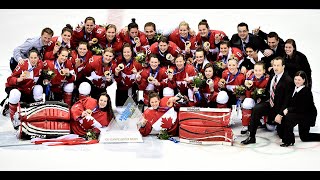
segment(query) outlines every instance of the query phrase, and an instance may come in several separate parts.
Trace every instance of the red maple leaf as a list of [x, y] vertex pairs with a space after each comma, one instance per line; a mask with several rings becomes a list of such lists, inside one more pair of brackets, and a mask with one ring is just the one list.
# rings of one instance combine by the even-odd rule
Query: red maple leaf
[[132, 82], [130, 78], [131, 77], [126, 76], [124, 79], [124, 84], [128, 86], [132, 84]]
[[162, 122], [161, 127], [164, 128], [168, 129], [172, 127], [172, 118], [170, 117], [168, 118], [162, 118]]
[[83, 123], [81, 124], [84, 129], [91, 129], [92, 128], [92, 124], [94, 123], [92, 119], [88, 119], [84, 118], [83, 121]]
[[178, 85], [177, 85], [180, 92], [182, 92], [184, 94], [186, 91], [187, 93], [187, 87], [188, 89], [187, 84], [181, 83]]

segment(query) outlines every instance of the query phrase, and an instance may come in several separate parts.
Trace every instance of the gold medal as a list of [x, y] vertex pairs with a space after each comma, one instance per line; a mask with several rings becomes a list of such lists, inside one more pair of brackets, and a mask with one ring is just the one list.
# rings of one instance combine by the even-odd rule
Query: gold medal
[[136, 44], [140, 42], [140, 38], [138, 37], [134, 37], [134, 41]]
[[92, 110], [90, 109], [86, 109], [87, 114], [91, 116], [92, 112]]
[[213, 83], [213, 80], [211, 79], [207, 79], [206, 83], [209, 85]]
[[24, 76], [27, 78], [31, 77], [30, 76], [30, 72], [28, 71], [23, 71]]
[[191, 46], [191, 42], [190, 41], [186, 41], [185, 43], [185, 47], [188, 48], [192, 47]]
[[171, 101], [167, 101], [166, 105], [169, 107], [172, 107], [173, 106], [173, 102]]
[[97, 38], [93, 38], [92, 41], [93, 45], [94, 44], [98, 43], [98, 39]]
[[169, 68], [166, 70], [166, 74], [173, 74], [174, 72], [174, 70], [170, 68]]
[[205, 43], [204, 41], [203, 47], [207, 49], [210, 48], [210, 44], [207, 40]]
[[151, 76], [150, 75], [147, 79], [149, 83], [153, 82], [155, 79], [155, 78]]
[[111, 75], [110, 70], [109, 72], [108, 70], [104, 72], [104, 75], [107, 77]]
[[122, 63], [118, 65], [118, 67], [121, 71], [122, 70], [124, 69], [124, 65]]

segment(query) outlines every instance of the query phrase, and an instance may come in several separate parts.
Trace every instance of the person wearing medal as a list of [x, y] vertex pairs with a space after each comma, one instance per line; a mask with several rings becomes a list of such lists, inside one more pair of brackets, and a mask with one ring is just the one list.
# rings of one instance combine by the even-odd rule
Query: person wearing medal
[[195, 55], [195, 62], [193, 64], [194, 68], [195, 66], [196, 71], [202, 73], [204, 75], [205, 68], [204, 70], [204, 68], [209, 62], [206, 57], [205, 54], [205, 52], [203, 48], [202, 47], [198, 47], [196, 50]]
[[54, 60], [45, 60], [44, 63], [44, 70], [50, 70], [54, 72], [55, 75], [50, 81], [48, 85], [48, 79], [45, 79], [42, 81], [46, 91], [46, 100], [60, 101], [63, 99], [64, 103], [68, 104], [70, 108], [72, 104], [72, 93], [74, 89], [74, 82], [76, 78], [76, 75], [73, 68], [72, 64], [70, 60], [68, 60], [69, 55], [69, 51], [68, 49], [64, 47], [57, 53], [57, 58]]
[[[253, 93], [259, 89], [265, 91], [265, 89], [269, 80], [269, 76], [270, 75], [266, 74], [266, 70], [264, 62], [260, 61], [254, 64], [254, 73], [249, 76], [245, 81], [244, 84], [246, 88], [245, 97], [242, 104], [242, 122], [243, 128], [242, 126], [241, 134], [245, 134], [247, 133], [251, 115], [252, 111], [252, 109], [256, 103], [259, 103], [265, 99], [264, 93], [260, 95], [254, 95]], [[263, 124], [266, 122], [260, 122]]]
[[190, 24], [185, 21], [181, 21], [183, 22], [180, 22], [178, 29], [177, 27], [173, 32], [172, 31], [168, 37], [169, 41], [171, 41], [175, 43], [182, 51], [182, 55], [183, 53], [185, 55], [185, 59], [192, 58], [193, 58], [195, 50], [196, 50], [197, 46], [195, 33], [193, 32], [192, 31], [189, 25]]
[[148, 95], [150, 91], [153, 91], [158, 93], [163, 89], [161, 84], [162, 80], [166, 78], [167, 76], [165, 72], [166, 72], [166, 68], [164, 67], [160, 67], [160, 62], [156, 55], [151, 53], [150, 57], [149, 64], [150, 67], [144, 68], [141, 73], [139, 73], [136, 77], [136, 82], [138, 85], [139, 91], [143, 91], [143, 101], [145, 105], [148, 105], [149, 103], [148, 99]]
[[117, 34], [117, 29], [116, 25], [113, 24], [109, 24], [105, 27], [106, 31], [106, 48], [108, 47], [112, 47], [112, 48], [115, 52], [114, 57], [115, 55], [115, 59], [118, 59], [118, 56], [121, 56], [122, 46], [123, 46], [123, 42], [120, 37], [118, 33]]
[[82, 99], [78, 101], [71, 107], [70, 111], [71, 119], [70, 126], [72, 133], [77, 134], [83, 136], [90, 130], [91, 130], [98, 135], [100, 132], [100, 128], [108, 126], [110, 122], [115, 116], [112, 108], [110, 96], [106, 92], [102, 92], [99, 96], [98, 100], [91, 97], [87, 97]]
[[146, 54], [147, 51], [150, 47], [149, 43], [145, 34], [145, 33], [139, 30], [139, 27], [137, 23], [135, 18], [132, 18], [131, 20], [131, 24], [130, 22], [127, 27], [120, 30], [119, 36], [121, 40], [124, 43], [128, 43], [132, 48], [133, 52], [133, 56], [136, 56], [138, 52], [143, 52]]
[[[169, 41], [167, 37], [161, 37], [158, 41], [152, 44], [150, 48], [150, 52], [151, 54], [155, 54], [159, 60], [160, 64], [160, 66], [165, 67], [163, 66], [167, 67], [169, 65], [174, 65], [174, 60], [181, 51], [181, 50], [174, 42], [170, 41]], [[150, 61], [150, 54], [148, 57]]]
[[177, 93], [186, 98], [183, 98], [188, 100], [188, 102], [183, 102], [183, 106], [192, 106], [194, 105], [193, 96], [193, 91], [191, 86], [191, 82], [192, 82], [197, 73], [193, 65], [187, 64], [185, 58], [183, 54], [178, 54], [176, 59], [175, 60], [175, 66], [172, 66], [167, 69], [167, 71], [170, 70], [173, 72], [167, 73], [168, 78], [164, 79], [162, 83], [162, 87], [164, 88], [168, 87], [174, 90], [177, 90]]
[[85, 18], [84, 23], [85, 24], [78, 25], [73, 31], [71, 41], [71, 47], [72, 49], [76, 49], [79, 45], [80, 42], [87, 42], [89, 47], [90, 52], [94, 46], [94, 45], [98, 45], [99, 47], [104, 48], [106, 47], [105, 34], [105, 28], [100, 26], [95, 23], [95, 18], [90, 16]]
[[[113, 73], [115, 69], [117, 66], [116, 60], [114, 59], [115, 55], [115, 51], [110, 47], [109, 47], [104, 50], [103, 55], [104, 56], [94, 56], [92, 57], [83, 71], [87, 75], [87, 79], [91, 82], [82, 82], [79, 87], [79, 99], [80, 99], [90, 94], [91, 96], [92, 97], [98, 100], [99, 96], [100, 93], [105, 92], [106, 92], [106, 88], [112, 84], [114, 80], [113, 77]], [[94, 92], [95, 93], [90, 93], [90, 92]]]
[[[142, 115], [142, 119], [137, 123], [139, 130], [142, 136], [147, 136], [150, 134], [159, 134], [160, 130], [164, 128], [167, 129], [168, 134], [171, 136], [176, 136], [178, 132], [178, 126], [179, 122], [178, 119], [171, 119], [175, 117], [167, 118], [163, 117], [163, 115], [171, 108], [165, 107], [161, 107], [160, 104], [160, 97], [158, 93], [156, 92], [150, 91], [150, 93], [148, 96], [150, 107], [144, 111]], [[161, 127], [162, 128], [158, 129], [157, 125], [156, 125], [158, 121], [161, 121]]]
[[[208, 63], [204, 66], [203, 71], [204, 69], [204, 79], [206, 83], [199, 87], [194, 87], [194, 92], [199, 91], [201, 96], [202, 97], [200, 101], [195, 101], [195, 106], [200, 107], [206, 107], [215, 108], [217, 107], [216, 100], [217, 95], [219, 91], [218, 82], [220, 81], [220, 77], [216, 75], [215, 71], [214, 73], [214, 68], [212, 63]], [[196, 57], [198, 52], [198, 50], [196, 53]]]
[[61, 47], [66, 47], [69, 49], [71, 49], [71, 43], [70, 45], [71, 37], [73, 32], [73, 28], [70, 24], [66, 24], [66, 25], [62, 30], [62, 32], [60, 36], [54, 36], [48, 44], [48, 46], [45, 50], [43, 59], [49, 60], [50, 59], [54, 60], [55, 58], [56, 53], [58, 52]]
[[[219, 61], [223, 63], [223, 69], [227, 69], [227, 64], [228, 60], [230, 57], [232, 55], [238, 58], [239, 62], [242, 62], [244, 57], [242, 52], [239, 48], [235, 47], [231, 47], [229, 41], [221, 41], [220, 44], [219, 49], [220, 47], [219, 53], [217, 55], [217, 61]], [[221, 74], [218, 75], [221, 77]], [[222, 71], [221, 72], [222, 74]]]
[[123, 46], [122, 53], [122, 57], [119, 59], [118, 64], [114, 71], [114, 78], [117, 83], [116, 98], [116, 106], [122, 106], [126, 103], [125, 102], [129, 96], [136, 100], [137, 93], [136, 90], [138, 90], [137, 84], [135, 83], [138, 72], [142, 71], [142, 65], [137, 61], [133, 55], [134, 53], [133, 49], [130, 44], [126, 43]]
[[206, 19], [202, 19], [198, 24], [198, 33], [196, 36], [196, 42], [199, 47], [203, 47], [203, 48], [205, 51], [205, 56], [206, 54], [208, 60], [211, 62], [215, 61], [217, 57], [217, 54], [219, 54], [219, 45], [220, 47], [222, 41], [228, 41], [229, 39], [225, 32], [224, 32], [220, 30], [214, 30], [210, 29], [209, 25]]
[[220, 92], [225, 91], [228, 93], [229, 98], [228, 105], [226, 106], [231, 107], [231, 105], [236, 104], [236, 98], [234, 94], [234, 90], [235, 86], [244, 84], [245, 78], [244, 74], [239, 71], [238, 68], [238, 60], [235, 56], [231, 56], [228, 60], [228, 69], [224, 70], [222, 73], [222, 77], [219, 82], [218, 85], [220, 89], [220, 91], [218, 94], [219, 97]]
[[39, 52], [35, 49], [31, 49], [28, 54], [28, 58], [23, 60], [24, 64], [18, 64], [10, 76], [7, 78], [7, 82], [5, 84], [5, 91], [8, 95], [8, 103], [7, 107], [9, 108], [10, 116], [14, 128], [17, 129], [20, 123], [19, 120], [19, 115], [17, 111], [18, 104], [20, 101], [30, 103], [37, 101], [41, 101], [42, 97], [43, 89], [41, 85], [36, 85], [42, 70], [43, 66], [43, 62], [39, 58]]

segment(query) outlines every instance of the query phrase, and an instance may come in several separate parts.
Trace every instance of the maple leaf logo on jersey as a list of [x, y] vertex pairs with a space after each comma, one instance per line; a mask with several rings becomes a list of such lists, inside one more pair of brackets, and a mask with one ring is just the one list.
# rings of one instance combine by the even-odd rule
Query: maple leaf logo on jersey
[[183, 82], [177, 83], [177, 84], [179, 91], [185, 93], [186, 92], [188, 88], [187, 87], [187, 82], [185, 81], [181, 81]]
[[131, 85], [132, 83], [130, 76], [125, 76], [124, 79], [124, 84], [127, 86]]
[[171, 128], [172, 126], [172, 118], [170, 117], [168, 118], [162, 118], [162, 123], [161, 127], [167, 129]]
[[212, 98], [211, 94], [209, 94], [205, 97], [208, 103], [210, 102]]

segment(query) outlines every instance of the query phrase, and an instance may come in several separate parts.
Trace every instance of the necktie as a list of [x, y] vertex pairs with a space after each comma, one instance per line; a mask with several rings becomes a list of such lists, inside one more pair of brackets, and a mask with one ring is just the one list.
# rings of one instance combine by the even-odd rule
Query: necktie
[[247, 42], [246, 44], [246, 42], [242, 42], [242, 50], [245, 55], [246, 55], [246, 50], [245, 50]]
[[277, 83], [277, 75], [276, 75], [271, 89], [270, 96], [270, 104], [272, 108], [274, 105], [274, 101], [275, 91]]
[[41, 60], [45, 60], [43, 58], [44, 52], [46, 48], [46, 46], [42, 46], [42, 47], [39, 54]]

